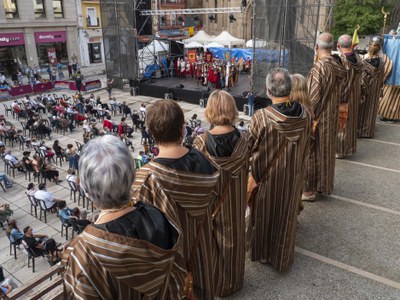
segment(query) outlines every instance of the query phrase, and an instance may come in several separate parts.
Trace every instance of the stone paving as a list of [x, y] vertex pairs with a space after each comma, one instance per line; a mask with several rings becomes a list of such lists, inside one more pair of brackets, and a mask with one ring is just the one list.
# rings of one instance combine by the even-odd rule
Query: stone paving
[[[398, 234], [400, 230], [400, 200], [399, 193], [400, 171], [400, 127], [396, 124], [385, 124], [377, 123], [375, 139], [359, 140], [358, 153], [351, 158], [337, 161], [334, 195], [319, 198], [316, 203], [306, 203], [306, 207], [299, 218], [296, 254], [293, 266], [289, 272], [281, 274], [262, 264], [246, 260], [246, 270], [243, 290], [226, 299], [400, 299], [400, 240]], [[0, 191], [0, 201], [10, 203], [20, 230], [29, 224], [36, 232], [46, 234], [63, 243], [66, 239], [60, 235], [61, 223], [55, 214], [48, 215], [47, 224], [30, 215], [30, 206], [24, 192], [28, 183], [23, 174], [16, 174], [14, 186], [5, 193]], [[1, 231], [0, 242], [0, 263], [3, 267], [6, 275], [11, 274], [19, 284], [27, 282], [36, 275], [27, 266], [27, 257], [21, 250], [17, 250], [17, 261], [9, 252], [9, 241]], [[69, 207], [77, 206], [70, 199], [69, 189], [65, 179], [67, 163], [61, 167], [57, 166], [61, 178], [65, 180], [59, 185], [48, 183], [48, 190], [54, 193], [56, 197], [66, 200]], [[114, 95], [119, 102], [125, 101], [134, 109], [138, 109], [142, 103], [152, 103], [154, 98], [142, 96], [131, 97], [128, 90], [114, 90]], [[62, 135], [54, 133], [51, 141], [45, 140], [49, 147], [56, 138], [62, 146], [75, 141], [82, 142], [82, 129], [78, 128], [71, 134]], [[202, 120], [204, 110], [196, 105], [180, 102], [188, 120], [195, 112]], [[46, 260], [39, 257], [36, 261], [36, 273], [50, 268]], [[133, 133], [133, 142], [136, 148], [132, 155], [137, 156], [140, 149], [140, 133]], [[18, 158], [22, 156], [18, 146], [14, 146], [13, 152]], [[95, 93], [106, 100], [106, 92], [102, 90]], [[249, 118], [240, 113], [240, 118], [248, 122]], [[21, 127], [10, 115], [7, 119]], [[0, 113], [4, 113], [4, 107], [0, 107]], [[114, 120], [119, 121], [118, 115]]]

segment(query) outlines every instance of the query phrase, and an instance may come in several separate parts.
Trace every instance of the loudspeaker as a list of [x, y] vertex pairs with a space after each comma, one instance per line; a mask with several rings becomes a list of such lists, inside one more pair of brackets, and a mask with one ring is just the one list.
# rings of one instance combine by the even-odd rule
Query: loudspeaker
[[139, 93], [139, 88], [137, 87], [132, 87], [130, 90], [131, 97], [132, 96], [137, 96]]
[[200, 107], [205, 108], [206, 107], [208, 98], [201, 98], [199, 101], [199, 103]]
[[250, 112], [250, 108], [248, 104], [244, 104], [243, 107], [243, 113], [246, 115], [251, 115], [249, 114]]

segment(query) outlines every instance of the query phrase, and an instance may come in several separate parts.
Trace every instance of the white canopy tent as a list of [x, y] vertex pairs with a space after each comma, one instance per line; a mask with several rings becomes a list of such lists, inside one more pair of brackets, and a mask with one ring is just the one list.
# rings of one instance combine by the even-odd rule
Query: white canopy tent
[[207, 44], [203, 47], [207, 49], [208, 48], [224, 48], [225, 46], [219, 43], [213, 42]]
[[204, 46], [203, 44], [195, 41], [194, 41], [192, 42], [191, 42], [187, 44], [185, 44], [185, 48], [189, 49], [194, 48], [203, 48]]
[[148, 65], [152, 64], [154, 61], [155, 56], [157, 56], [159, 63], [161, 59], [169, 54], [169, 44], [157, 40], [153, 40], [152, 42], [142, 49], [141, 48], [138, 52], [139, 62], [139, 68], [140, 72], [144, 72], [144, 71]]
[[192, 42], [197, 42], [203, 44], [210, 42], [211, 42], [212, 37], [208, 35], [205, 31], [201, 30], [197, 33], [197, 34], [190, 38], [184, 40], [182, 41], [186, 44]]
[[257, 39], [255, 39], [255, 42], [253, 39], [246, 41], [246, 47], [249, 48], [253, 48], [254, 43], [255, 44], [255, 48], [259, 48], [266, 47], [267, 43], [265, 40]]
[[222, 33], [214, 38], [211, 39], [211, 42], [215, 42], [231, 48], [233, 46], [243, 45], [245, 44], [245, 40], [236, 38], [226, 31], [223, 31]]

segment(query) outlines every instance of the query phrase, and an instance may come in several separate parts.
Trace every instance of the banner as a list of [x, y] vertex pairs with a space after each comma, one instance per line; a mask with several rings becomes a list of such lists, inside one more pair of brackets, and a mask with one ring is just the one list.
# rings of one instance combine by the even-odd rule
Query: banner
[[6, 99], [10, 97], [10, 94], [8, 89], [0, 89], [0, 99]]
[[188, 27], [188, 32], [189, 36], [193, 36], [194, 34], [194, 27], [192, 26], [193, 27]]
[[69, 82], [67, 81], [55, 81], [54, 88], [54, 89], [59, 90], [68, 90], [69, 88]]
[[33, 92], [36, 93], [40, 93], [46, 91], [52, 90], [53, 89], [53, 85], [52, 82], [46, 82], [44, 83], [34, 84], [33, 87]]
[[196, 58], [197, 52], [196, 50], [189, 50], [188, 53], [188, 62], [190, 63], [194, 63], [196, 62]]
[[49, 63], [53, 65], [56, 65], [57, 64], [56, 49], [54, 48], [48, 48], [48, 55]]
[[18, 96], [27, 94], [32, 93], [32, 86], [30, 85], [21, 85], [23, 86], [13, 87], [10, 92], [10, 96]]
[[84, 91], [87, 91], [99, 89], [101, 88], [101, 81], [99, 80], [95, 80], [93, 81], [89, 81], [84, 83]]

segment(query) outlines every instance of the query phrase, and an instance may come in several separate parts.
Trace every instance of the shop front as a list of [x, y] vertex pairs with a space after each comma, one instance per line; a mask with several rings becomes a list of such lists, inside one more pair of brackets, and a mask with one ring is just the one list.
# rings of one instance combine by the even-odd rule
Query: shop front
[[34, 34], [36, 43], [39, 63], [40, 67], [43, 68], [47, 67], [50, 64], [54, 65], [60, 62], [65, 65], [68, 64], [68, 56], [66, 38], [66, 31], [57, 31], [55, 32], [37, 32]]
[[16, 75], [19, 69], [23, 70], [23, 66], [27, 63], [26, 57], [24, 33], [0, 33], [0, 72], [2, 72], [7, 76]]

